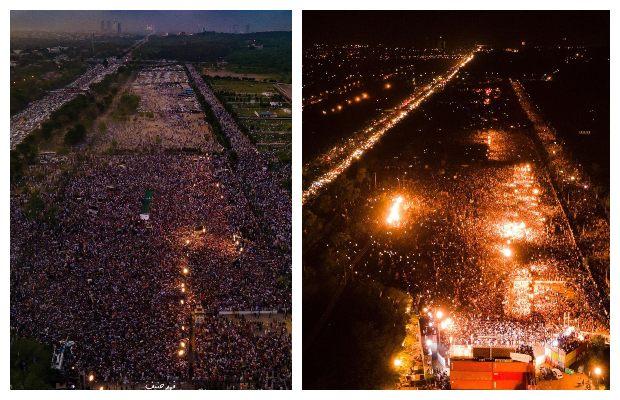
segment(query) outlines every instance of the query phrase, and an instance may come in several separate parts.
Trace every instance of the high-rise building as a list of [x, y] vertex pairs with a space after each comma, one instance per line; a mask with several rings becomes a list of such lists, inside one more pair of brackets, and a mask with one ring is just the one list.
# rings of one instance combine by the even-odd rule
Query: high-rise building
[[105, 22], [106, 21], [102, 20], [100, 22], [100, 31], [103, 32], [105, 31]]
[[106, 31], [109, 32], [112, 30], [112, 25], [110, 20], [107, 20], [106, 23]]
[[117, 33], [120, 34], [122, 32], [121, 27], [121, 23], [119, 22], [117, 22]]

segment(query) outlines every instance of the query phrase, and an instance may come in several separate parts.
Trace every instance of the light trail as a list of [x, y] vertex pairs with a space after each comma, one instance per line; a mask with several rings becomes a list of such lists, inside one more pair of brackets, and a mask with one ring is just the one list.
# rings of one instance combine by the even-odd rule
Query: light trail
[[[370, 126], [360, 131], [367, 135], [358, 145], [351, 149], [349, 153], [344, 155], [344, 158], [333, 167], [321, 175], [309, 185], [302, 195], [302, 204], [304, 204], [320, 192], [326, 186], [335, 180], [340, 174], [346, 170], [367, 151], [371, 149], [383, 136], [383, 135], [407, 116], [411, 112], [416, 109], [427, 99], [436, 92], [444, 88], [458, 73], [461, 69], [465, 66], [474, 58], [475, 52], [472, 52], [463, 58], [445, 77], [441, 77], [425, 87], [421, 94], [417, 92], [408, 98], [398, 107], [393, 111], [371, 123]], [[331, 150], [325, 158], [329, 161], [333, 156]]]

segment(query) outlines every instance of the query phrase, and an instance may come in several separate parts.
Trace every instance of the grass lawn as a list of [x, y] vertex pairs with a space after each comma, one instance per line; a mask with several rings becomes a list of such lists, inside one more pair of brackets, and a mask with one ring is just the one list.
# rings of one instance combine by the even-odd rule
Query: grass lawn
[[276, 91], [272, 83], [260, 82], [236, 80], [216, 79], [211, 79], [210, 82], [214, 90], [219, 91], [232, 91], [238, 93], [246, 93], [259, 94], [265, 92], [276, 92]]

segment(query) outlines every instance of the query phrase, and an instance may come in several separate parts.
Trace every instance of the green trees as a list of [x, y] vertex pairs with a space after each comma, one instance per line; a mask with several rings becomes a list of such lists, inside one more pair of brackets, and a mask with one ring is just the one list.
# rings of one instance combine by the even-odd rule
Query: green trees
[[[11, 151], [10, 160], [11, 169], [10, 173], [11, 183], [17, 183], [27, 166], [34, 163], [39, 151], [39, 147], [42, 142], [48, 142], [54, 138], [62, 138], [65, 145], [73, 146], [83, 142], [87, 132], [93, 125], [97, 117], [108, 109], [120, 87], [132, 75], [133, 67], [121, 67], [116, 74], [109, 75], [100, 82], [92, 85], [90, 94], [81, 94], [51, 114], [49, 119], [41, 125], [41, 128], [33, 132]], [[139, 96], [126, 95], [125, 101], [121, 100], [124, 112], [134, 112], [139, 102]], [[98, 127], [101, 133], [102, 126]]]
[[50, 348], [34, 340], [26, 338], [13, 338], [11, 342], [10, 351], [10, 379], [11, 389], [53, 389], [56, 375], [55, 371], [50, 368], [52, 353]]
[[406, 307], [410, 296], [402, 291], [367, 278], [362, 274], [349, 274], [345, 287], [342, 277], [352, 264], [347, 251], [352, 242], [363, 245], [370, 234], [370, 227], [365, 219], [354, 213], [365, 199], [361, 191], [368, 179], [368, 171], [364, 168], [354, 169], [340, 176], [330, 188], [312, 203], [304, 207], [303, 246], [304, 257], [303, 274], [303, 288], [304, 340], [312, 335], [322, 316], [328, 309], [330, 302], [335, 301], [335, 305], [313, 342], [304, 342], [303, 375], [304, 387], [311, 388], [329, 387], [343, 389], [376, 389], [394, 387], [398, 377], [391, 363], [392, 356], [402, 349], [401, 344], [405, 336], [405, 327], [407, 318]]
[[[366, 389], [379, 389], [393, 387], [398, 378], [396, 372], [392, 367], [391, 358], [400, 348], [405, 335], [407, 297], [403, 293], [374, 282], [365, 280], [353, 280], [344, 290], [329, 320], [313, 343], [304, 343], [304, 356], [303, 375], [304, 387], [311, 388]], [[306, 282], [307, 275], [304, 273], [304, 291], [303, 295], [304, 315], [304, 339], [309, 335], [319, 317], [318, 312], [325, 310], [325, 299], [331, 299], [336, 288], [334, 280], [318, 274], [309, 286]]]
[[31, 164], [35, 161], [38, 154], [38, 149], [35, 138], [32, 135], [27, 137], [10, 152], [10, 178], [12, 182], [17, 181], [22, 175], [27, 165]]
[[52, 204], [47, 204], [38, 190], [32, 190], [28, 189], [28, 197], [27, 201], [24, 205], [23, 210], [27, 217], [33, 220], [54, 225], [57, 223], [57, 219], [58, 207]]
[[75, 126], [67, 131], [64, 137], [64, 143], [68, 145], [75, 145], [80, 143], [84, 140], [86, 133], [86, 128], [81, 124], [76, 124]]
[[[292, 41], [291, 32], [259, 32], [247, 34], [236, 34], [205, 32], [205, 33], [186, 36], [153, 37], [142, 47], [136, 50], [136, 54], [145, 59], [174, 59], [182, 61], [214, 63], [225, 58], [233, 71], [244, 73], [265, 73], [277, 75], [280, 81], [290, 82], [291, 76], [291, 60], [292, 54], [291, 45]], [[264, 46], [259, 50], [247, 45], [251, 42], [255, 42]]]
[[209, 124], [215, 137], [222, 146], [227, 149], [230, 149], [231, 147], [230, 143], [227, 137], [222, 130], [219, 121], [216, 117], [211, 108], [207, 103], [202, 94], [198, 89], [189, 72], [185, 66], [184, 67], [185, 71], [190, 79], [190, 85], [193, 90], [200, 105], [205, 115], [205, 119]]
[[140, 101], [140, 97], [126, 92], [123, 93], [118, 102], [117, 108], [115, 111], [115, 116], [121, 119], [125, 118], [130, 115], [134, 114], [137, 110]]

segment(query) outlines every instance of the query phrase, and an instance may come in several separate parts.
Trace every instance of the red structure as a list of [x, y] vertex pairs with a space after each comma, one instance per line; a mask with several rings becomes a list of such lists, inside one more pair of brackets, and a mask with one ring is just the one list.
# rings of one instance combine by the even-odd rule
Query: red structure
[[535, 372], [533, 364], [506, 359], [482, 360], [472, 359], [451, 359], [450, 372], [450, 377], [451, 389], [459, 390], [476, 389], [486, 389], [490, 390], [495, 389], [527, 389], [530, 378], [534, 376]]

